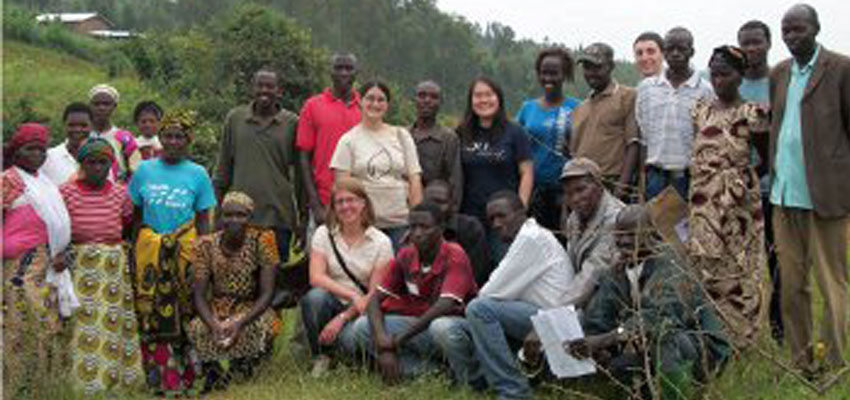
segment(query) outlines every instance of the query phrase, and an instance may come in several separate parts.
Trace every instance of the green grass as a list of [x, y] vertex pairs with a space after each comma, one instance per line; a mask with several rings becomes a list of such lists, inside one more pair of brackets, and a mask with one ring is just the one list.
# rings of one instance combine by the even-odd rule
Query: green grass
[[37, 116], [40, 121], [50, 123], [54, 143], [64, 139], [61, 128], [62, 111], [67, 104], [74, 101], [88, 101], [88, 90], [93, 86], [100, 83], [109, 83], [119, 90], [121, 97], [112, 122], [126, 128], [132, 127], [132, 113], [136, 102], [146, 99], [163, 100], [160, 96], [152, 90], [139, 82], [132, 74], [109, 80], [106, 70], [100, 66], [57, 50], [42, 48], [11, 40], [3, 40], [3, 123], [7, 124], [19, 122], [24, 112], [21, 107], [29, 107], [31, 114]]
[[[255, 378], [251, 381], [233, 384], [224, 391], [213, 392], [205, 397], [210, 400], [232, 400], [239, 399], [254, 400], [277, 399], [300, 400], [360, 400], [365, 399], [398, 400], [429, 400], [436, 399], [459, 400], [480, 400], [496, 398], [491, 394], [478, 394], [467, 389], [450, 386], [446, 377], [441, 375], [423, 376], [396, 386], [388, 387], [382, 383], [377, 375], [360, 368], [339, 365], [325, 377], [318, 379], [309, 377], [309, 363], [290, 355], [289, 343], [295, 311], [285, 311], [286, 329], [276, 343], [274, 357], [266, 363]], [[705, 398], [711, 400], [757, 400], [761, 399], [826, 400], [850, 400], [850, 375], [822, 396], [807, 388], [793, 377], [754, 352], [749, 352], [728, 365], [722, 376], [706, 389]], [[561, 384], [548, 384], [536, 390], [537, 399], [543, 400], [586, 399], [600, 399], [599, 390], [611, 392], [609, 385], [596, 386], [574, 382]], [[85, 400], [116, 399], [104, 395], [81, 397], [60, 389], [49, 398], [57, 400]], [[760, 346], [770, 353], [779, 355], [781, 359], [787, 360], [787, 356], [768, 338]], [[131, 395], [123, 395], [116, 398], [131, 400], [140, 400], [154, 398], [142, 393]]]

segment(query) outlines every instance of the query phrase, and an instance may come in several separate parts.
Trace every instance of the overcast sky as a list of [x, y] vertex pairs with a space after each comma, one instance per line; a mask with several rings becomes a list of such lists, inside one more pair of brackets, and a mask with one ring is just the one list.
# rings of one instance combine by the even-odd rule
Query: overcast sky
[[[694, 33], [696, 52], [693, 61], [699, 69], [704, 69], [712, 48], [724, 44], [735, 44], [738, 26], [751, 19], [759, 19], [768, 24], [772, 31], [773, 45], [769, 57], [772, 64], [790, 56], [781, 38], [780, 21], [786, 10], [798, 1], [772, 0], [706, 0], [696, 1], [652, 0], [646, 1], [624, 0], [600, 0], [580, 1], [558, 0], [438, 0], [438, 6], [441, 10], [458, 15], [482, 25], [494, 21], [510, 26], [519, 38], [530, 38], [540, 42], [548, 36], [550, 42], [564, 43], [571, 48], [599, 41], [608, 42], [615, 50], [615, 58], [632, 60], [631, 45], [635, 37], [643, 31], [653, 30], [662, 34], [674, 26], [683, 25]], [[819, 12], [821, 29], [818, 40], [830, 49], [850, 56], [850, 0], [812, 0], [808, 2]]]

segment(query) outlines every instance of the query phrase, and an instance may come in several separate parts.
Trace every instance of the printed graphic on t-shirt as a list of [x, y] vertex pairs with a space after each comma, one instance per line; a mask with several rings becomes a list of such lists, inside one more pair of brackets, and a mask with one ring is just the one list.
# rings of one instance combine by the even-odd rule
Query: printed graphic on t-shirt
[[382, 146], [381, 146], [380, 150], [372, 155], [367, 162], [366, 172], [369, 177], [374, 180], [378, 180], [388, 175], [392, 172], [393, 159], [388, 150]]
[[177, 210], [182, 209], [193, 209], [194, 196], [189, 189], [182, 187], [173, 187], [167, 184], [149, 184], [147, 187], [147, 192], [146, 200], [148, 204], [159, 207], [163, 207]]
[[506, 161], [507, 157], [507, 150], [503, 147], [492, 146], [489, 141], [475, 141], [464, 147], [463, 152], [472, 153], [473, 156], [484, 163], [498, 163]]

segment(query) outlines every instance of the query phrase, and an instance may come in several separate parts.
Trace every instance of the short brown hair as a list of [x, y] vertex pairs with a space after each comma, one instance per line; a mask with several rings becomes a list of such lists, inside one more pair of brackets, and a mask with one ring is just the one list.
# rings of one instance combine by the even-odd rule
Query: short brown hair
[[365, 202], [365, 215], [362, 215], [361, 223], [364, 229], [374, 224], [376, 219], [373, 205], [361, 182], [354, 178], [347, 177], [343, 178], [337, 178], [331, 192], [330, 200], [327, 206], [327, 220], [326, 224], [329, 229], [333, 229], [340, 224], [336, 215], [335, 206], [335, 198], [338, 193], [342, 191], [350, 192]]

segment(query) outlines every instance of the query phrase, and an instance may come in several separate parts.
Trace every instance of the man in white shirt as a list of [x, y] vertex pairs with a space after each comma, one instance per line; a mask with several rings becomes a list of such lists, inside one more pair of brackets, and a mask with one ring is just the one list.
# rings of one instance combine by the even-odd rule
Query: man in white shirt
[[528, 381], [519, 370], [518, 362], [508, 343], [509, 340], [522, 341], [532, 329], [530, 318], [540, 309], [560, 306], [564, 288], [573, 279], [573, 270], [565, 251], [553, 234], [541, 226], [532, 218], [526, 217], [526, 210], [521, 200], [515, 192], [501, 191], [492, 195], [486, 207], [487, 217], [493, 228], [505, 242], [511, 243], [508, 251], [479, 293], [479, 297], [472, 301], [467, 308], [466, 315], [474, 343], [476, 356], [482, 368], [488, 385], [497, 391], [500, 399], [519, 399], [528, 397], [531, 393]]
[[678, 27], [670, 30], [664, 38], [664, 57], [668, 66], [660, 75], [644, 79], [637, 88], [636, 111], [635, 115], [645, 147], [646, 183], [645, 193], [647, 199], [654, 197], [669, 185], [673, 185], [682, 197], [686, 199], [689, 185], [688, 172], [692, 142], [695, 133], [691, 115], [691, 111], [697, 100], [714, 97], [714, 93], [710, 83], [691, 67], [690, 61], [694, 54], [693, 36], [686, 28]]
[[40, 170], [54, 183], [58, 186], [66, 182], [74, 176], [79, 167], [76, 157], [78, 149], [89, 136], [92, 126], [92, 113], [90, 108], [87, 104], [79, 102], [73, 102], [66, 107], [63, 114], [63, 121], [66, 139], [63, 143], [51, 148], [47, 152], [45, 162]]

